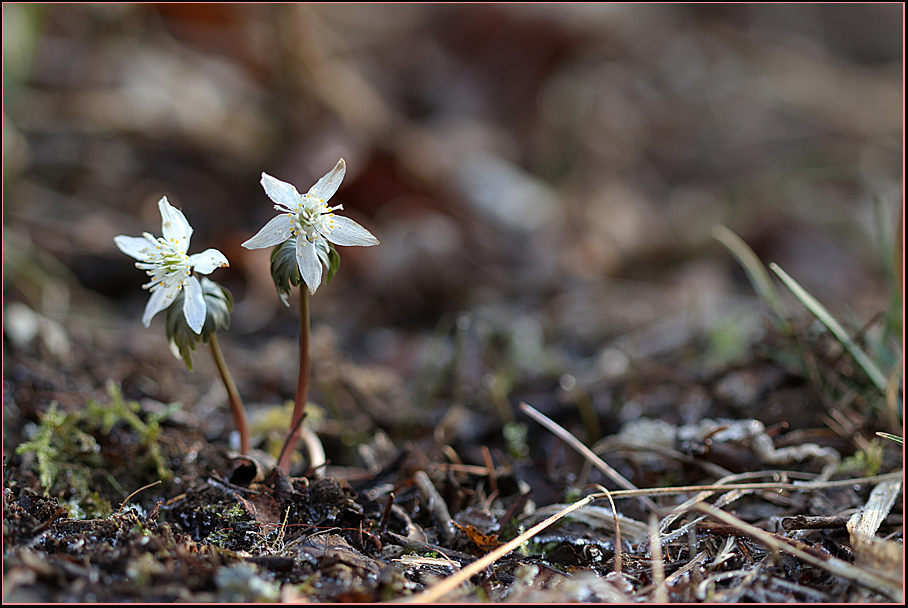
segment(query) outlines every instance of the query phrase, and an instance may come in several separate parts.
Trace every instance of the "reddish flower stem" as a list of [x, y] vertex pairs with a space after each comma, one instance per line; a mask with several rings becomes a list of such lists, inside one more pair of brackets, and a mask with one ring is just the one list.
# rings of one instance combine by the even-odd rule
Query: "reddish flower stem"
[[310, 336], [309, 294], [305, 283], [301, 283], [299, 291], [300, 325], [300, 350], [298, 378], [290, 430], [286, 439], [278, 467], [289, 475], [290, 462], [300, 436], [300, 422], [305, 414], [309, 378], [310, 356], [309, 348]]
[[229, 371], [215, 333], [211, 334], [210, 343], [213, 359], [227, 391], [234, 421], [240, 436], [240, 452], [245, 455], [250, 452], [250, 434], [245, 409], [235, 384]]

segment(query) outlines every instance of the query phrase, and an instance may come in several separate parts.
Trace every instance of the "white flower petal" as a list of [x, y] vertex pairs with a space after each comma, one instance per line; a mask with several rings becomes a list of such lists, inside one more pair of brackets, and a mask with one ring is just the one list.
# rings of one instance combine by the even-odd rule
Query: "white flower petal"
[[330, 226], [330, 230], [324, 235], [328, 240], [335, 244], [345, 246], [371, 246], [379, 244], [379, 240], [366, 229], [353, 220], [346, 217], [334, 215], [326, 223]]
[[288, 214], [282, 214], [270, 220], [255, 236], [241, 244], [244, 248], [251, 249], [266, 248], [283, 242], [293, 236], [293, 230], [294, 224], [292, 215]]
[[322, 266], [319, 261], [314, 243], [310, 242], [305, 235], [300, 235], [297, 240], [297, 260], [301, 276], [313, 295], [321, 283]]
[[[122, 252], [138, 260], [143, 261], [147, 260], [154, 249], [157, 245], [157, 242], [149, 236], [143, 237], [132, 237], [120, 235], [113, 238], [115, 243]], [[150, 247], [150, 251], [142, 252], [144, 250], [148, 250]]]
[[292, 184], [279, 180], [268, 174], [263, 172], [262, 174], [261, 183], [269, 198], [282, 208], [288, 211], [298, 212], [301, 204], [301, 197], [297, 190]]
[[189, 264], [195, 271], [206, 275], [210, 273], [218, 267], [228, 267], [229, 263], [226, 257], [219, 251], [212, 248], [200, 253], [189, 256]]
[[184, 216], [181, 211], [170, 205], [165, 195], [158, 203], [162, 218], [162, 226], [163, 238], [177, 247], [181, 253], [186, 253], [189, 247], [190, 240], [193, 230]]
[[306, 193], [311, 197], [318, 199], [322, 202], [326, 202], [337, 192], [344, 177], [346, 169], [344, 158], [341, 158], [332, 170], [324, 176]]
[[150, 323], [154, 315], [170, 306], [173, 302], [175, 296], [179, 291], [179, 287], [173, 288], [168, 288], [163, 286], [151, 292], [151, 296], [146, 306], [142, 320], [143, 324], [146, 328], [150, 326]]
[[184, 287], [184, 299], [183, 312], [189, 326], [195, 333], [200, 334], [204, 324], [206, 315], [206, 305], [204, 300], [202, 288], [198, 280], [194, 277], [190, 277]]

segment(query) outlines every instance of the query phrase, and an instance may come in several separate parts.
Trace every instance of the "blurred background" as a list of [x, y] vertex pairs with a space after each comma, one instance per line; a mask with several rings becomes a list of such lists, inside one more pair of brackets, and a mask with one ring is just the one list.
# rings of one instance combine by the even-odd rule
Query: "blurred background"
[[[765, 263], [776, 262], [855, 330], [870, 322], [890, 303], [886, 270], [902, 204], [903, 138], [903, 4], [634, 5], [630, 4], [5, 4], [3, 8], [3, 219], [5, 402], [8, 414], [32, 418], [23, 403], [77, 402], [114, 379], [131, 398], [181, 402], [202, 418], [225, 405], [207, 353], [199, 353], [193, 375], [168, 353], [161, 315], [142, 328], [146, 277], [113, 244], [114, 235], [161, 234], [157, 202], [164, 194], [194, 227], [190, 254], [217, 247], [231, 262], [209, 276], [231, 290], [237, 302], [232, 327], [220, 338], [247, 403], [276, 404], [294, 395], [298, 313], [280, 303], [268, 272], [269, 250], [248, 251], [239, 246], [276, 213], [258, 182], [264, 171], [305, 191], [343, 156], [349, 169], [334, 202], [381, 240], [377, 248], [342, 247], [339, 275], [311, 299], [315, 358], [312, 400], [352, 410], [345, 424], [391, 428], [405, 419], [468, 435], [479, 416], [503, 420], [519, 395], [545, 410], [583, 389], [599, 412], [627, 419], [646, 412], [646, 402], [620, 413], [609, 381], [627, 377], [629, 360], [678, 349], [707, 331], [716, 339], [697, 343], [696, 373], [705, 374], [741, 353], [721, 351], [722, 336], [738, 337], [746, 350], [760, 335], [762, 322], [744, 272], [710, 234], [717, 222], [740, 234]], [[693, 405], [676, 416], [696, 417]]]

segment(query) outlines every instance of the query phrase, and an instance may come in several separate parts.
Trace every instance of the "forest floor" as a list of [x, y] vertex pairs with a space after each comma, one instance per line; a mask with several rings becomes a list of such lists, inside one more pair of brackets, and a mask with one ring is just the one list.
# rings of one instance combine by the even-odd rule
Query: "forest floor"
[[[901, 4], [531, 4], [3, 3], [3, 602], [786, 602], [903, 601], [903, 325], [904, 15]], [[340, 247], [340, 271], [311, 298], [311, 377], [302, 442], [286, 475], [273, 467], [290, 422], [299, 362], [297, 307], [282, 307], [269, 274], [269, 251], [242, 247], [275, 213], [260, 183], [264, 171], [305, 191], [343, 157], [348, 171], [331, 201], [382, 241], [375, 247]], [[210, 276], [232, 292], [237, 306], [218, 339], [249, 414], [253, 450], [241, 456], [226, 394], [205, 344], [194, 355], [194, 373], [171, 354], [160, 315], [142, 327], [146, 276], [113, 243], [117, 235], [161, 234], [157, 202], [165, 195], [193, 226], [190, 255], [215, 247], [231, 262]], [[828, 309], [842, 330], [811, 312], [773, 269], [782, 269]]]
[[[298, 457], [289, 478], [273, 465], [290, 412], [276, 405], [252, 410], [255, 446], [254, 460], [228, 450], [231, 422], [224, 402], [201, 418], [191, 410], [167, 407], [150, 397], [173, 381], [200, 381], [176, 365], [110, 356], [102, 358], [86, 345], [72, 344], [74, 356], [61, 370], [19, 351], [6, 357], [7, 406], [20, 412], [4, 429], [7, 442], [27, 434], [31, 443], [3, 462], [4, 599], [14, 602], [100, 602], [399, 601], [412, 597], [459, 601], [563, 602], [568, 601], [887, 601], [901, 597], [901, 508], [888, 512], [900, 488], [901, 449], [872, 433], [887, 426], [884, 410], [872, 410], [856, 389], [869, 382], [824, 335], [807, 344], [821, 387], [782, 360], [796, 352], [796, 342], [768, 329], [729, 367], [703, 358], [716, 351], [700, 337], [657, 357], [625, 361], [626, 369], [591, 391], [578, 391], [571, 375], [510, 386], [502, 409], [494, 409], [496, 379], [488, 374], [467, 383], [478, 361], [490, 357], [495, 333], [465, 313], [447, 331], [426, 339], [424, 369], [424, 383], [406, 382], [388, 368], [357, 364], [337, 350], [330, 330], [318, 331], [315, 346], [316, 402], [334, 404], [331, 414], [313, 404], [305, 424], [329, 462], [313, 471]], [[499, 547], [602, 486], [612, 488], [613, 504], [603, 496], [541, 529], [440, 597], [420, 596]], [[614, 420], [596, 415], [594, 404], [606, 398], [644, 409], [648, 416]], [[551, 431], [555, 423], [584, 444], [590, 436], [593, 455], [583, 456]], [[879, 520], [866, 541], [853, 528], [871, 504]], [[114, 358], [123, 382], [104, 391], [85, 389], [110, 373]], [[832, 403], [822, 387], [848, 384], [854, 399]], [[267, 372], [249, 352], [242, 378]], [[736, 520], [697, 510], [693, 503], [708, 503]], [[884, 507], [874, 502], [884, 487], [892, 500]], [[59, 404], [40, 414], [39, 404]], [[662, 538], [655, 554], [651, 538]]]

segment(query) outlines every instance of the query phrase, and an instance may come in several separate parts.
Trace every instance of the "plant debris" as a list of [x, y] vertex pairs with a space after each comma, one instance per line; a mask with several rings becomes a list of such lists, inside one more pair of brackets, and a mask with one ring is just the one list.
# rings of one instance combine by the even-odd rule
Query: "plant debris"
[[[349, 4], [5, 4], [4, 13], [3, 439], [2, 475], [3, 601], [11, 603], [493, 602], [540, 603], [903, 603], [903, 303], [901, 199], [904, 85], [901, 5]], [[263, 171], [309, 185], [342, 156], [350, 169], [329, 202], [376, 235], [381, 247], [345, 247], [343, 269], [311, 299], [311, 371], [297, 448], [277, 467], [297, 388], [299, 320], [275, 292], [267, 252], [239, 246], [274, 215], [259, 182]], [[114, 246], [114, 236], [156, 228], [163, 195], [192, 222], [194, 251], [215, 248], [231, 261], [216, 276], [225, 288], [219, 311], [234, 310], [216, 343], [248, 412], [249, 437], [239, 437], [216, 366], [205, 355], [193, 357], [194, 374], [173, 354], [164, 332], [142, 328], [142, 277]]]
[[[47, 496], [38, 477], [7, 461], [4, 470], [4, 564], [8, 601], [232, 601], [376, 602], [412, 597], [428, 601], [479, 599], [490, 601], [640, 601], [833, 601], [900, 601], [900, 545], [882, 536], [900, 536], [901, 513], [890, 514], [902, 483], [890, 474], [860, 479], [835, 474], [839, 454], [832, 446], [787, 448], [758, 421], [708, 420], [682, 427], [638, 419], [593, 449], [638, 483], [658, 476], [673, 483], [623, 487], [595, 468], [570, 465], [569, 451], [552, 454], [530, 450], [525, 458], [508, 455], [503, 437], [484, 448], [477, 464], [463, 464], [464, 445], [407, 440], [398, 445], [383, 435], [381, 451], [370, 451], [371, 470], [327, 465], [322, 473], [290, 478], [273, 466], [263, 478], [230, 475], [246, 461], [230, 460], [218, 446], [192, 440], [181, 427], [126, 402], [111, 411], [109, 424], [93, 426], [85, 417], [70, 417], [70, 436], [85, 435], [84, 445], [108, 445], [99, 457], [117, 463], [126, 458], [150, 420], [159, 420], [160, 434], [152, 439], [173, 469], [168, 477], [126, 499], [120, 486], [133, 486], [156, 475], [154, 466], [137, 469], [135, 479], [118, 472], [116, 486], [85, 482], [63, 503], [64, 491]], [[84, 518], [76, 506], [85, 500], [112, 505], [103, 517]], [[59, 428], [59, 416], [45, 415], [38, 428]], [[594, 492], [575, 503], [592, 485], [612, 485], [608, 494]], [[43, 448], [60, 459], [56, 434]], [[89, 468], [114, 471], [104, 460], [88, 460]], [[126, 426], [116, 413], [146, 421]], [[556, 474], [571, 466], [575, 475]], [[21, 463], [32, 441], [16, 458]], [[202, 465], [190, 475], [189, 464]], [[562, 501], [545, 502], [553, 494]]]

